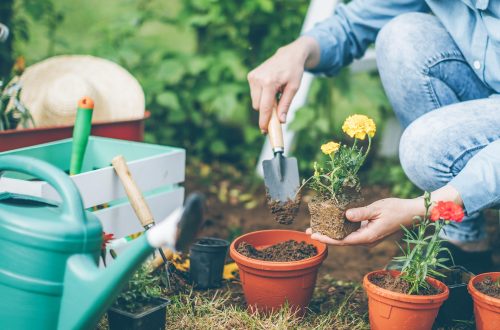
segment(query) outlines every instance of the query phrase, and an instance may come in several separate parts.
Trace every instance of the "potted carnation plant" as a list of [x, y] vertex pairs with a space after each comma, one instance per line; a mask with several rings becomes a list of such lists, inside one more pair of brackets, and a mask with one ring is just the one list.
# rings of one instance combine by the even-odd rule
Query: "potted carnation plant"
[[115, 303], [107, 312], [109, 325], [110, 329], [118, 329], [122, 330], [127, 329], [135, 330], [166, 329], [166, 307], [170, 301], [161, 297], [162, 291], [159, 277], [152, 273], [152, 268], [148, 265], [142, 265], [129, 281], [128, 285], [121, 293], [118, 297]]
[[[306, 185], [316, 192], [316, 196], [307, 204], [311, 215], [311, 228], [313, 232], [322, 234], [338, 240], [342, 239], [346, 236], [359, 228], [360, 224], [348, 221], [345, 217], [345, 211], [349, 208], [357, 206], [363, 201], [358, 173], [370, 150], [371, 144], [376, 131], [376, 125], [372, 119], [363, 115], [354, 115], [347, 118], [342, 127], [343, 131], [354, 140], [352, 147], [332, 141], [322, 145], [321, 149], [327, 158], [323, 165], [314, 162], [314, 174], [304, 182], [301, 188]], [[358, 145], [358, 140], [364, 140], [368, 138], [368, 145], [366, 149]]]
[[401, 249], [404, 255], [394, 258], [395, 262], [402, 264], [401, 271], [393, 270], [381, 270], [368, 273], [364, 278], [363, 285], [368, 295], [370, 324], [372, 329], [431, 329], [440, 307], [449, 295], [449, 289], [445, 284], [434, 278], [445, 276], [436, 269], [448, 268], [444, 263], [450, 259], [438, 256], [447, 253], [451, 256], [448, 249], [442, 246], [442, 241], [438, 235], [442, 228], [451, 221], [460, 222], [464, 215], [462, 208], [452, 202], [440, 202], [430, 211], [432, 204], [429, 193], [425, 193], [424, 200], [426, 211], [424, 217], [416, 217], [413, 230], [408, 229], [403, 227], [405, 247]]

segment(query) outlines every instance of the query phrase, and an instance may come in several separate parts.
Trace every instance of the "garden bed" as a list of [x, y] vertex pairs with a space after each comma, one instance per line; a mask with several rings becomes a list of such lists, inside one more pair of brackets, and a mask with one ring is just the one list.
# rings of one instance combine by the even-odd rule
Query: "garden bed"
[[[206, 290], [193, 290], [184, 275], [176, 273], [172, 282], [172, 292], [165, 294], [172, 301], [167, 310], [167, 328], [204, 329], [250, 329], [368, 329], [367, 300], [361, 285], [362, 275], [386, 265], [398, 251], [392, 239], [388, 239], [375, 247], [329, 247], [329, 256], [322, 265], [313, 297], [306, 314], [303, 318], [296, 318], [288, 308], [271, 315], [252, 315], [248, 314], [242, 289], [238, 281], [224, 281], [221, 288]], [[237, 198], [237, 190], [241, 195], [248, 191], [249, 183], [238, 183], [241, 177], [239, 173], [223, 173], [223, 175], [207, 172], [206, 181], [198, 175], [206, 170], [188, 170], [186, 184], [186, 192], [201, 191], [207, 195], [208, 210], [207, 221], [199, 236], [221, 237], [230, 241], [241, 234], [257, 230], [272, 229], [283, 229], [304, 230], [309, 224], [309, 215], [306, 203], [302, 204], [294, 223], [290, 225], [278, 225], [267, 208], [264, 189], [258, 184], [256, 189], [251, 191], [252, 199], [245, 197]], [[389, 189], [381, 186], [369, 186], [362, 191], [367, 203], [390, 196]], [[498, 213], [488, 213], [488, 227], [490, 232], [497, 236]], [[458, 322], [439, 329], [474, 329], [473, 322]], [[106, 321], [104, 317], [97, 329], [107, 329]], [[495, 255], [496, 266], [500, 264], [500, 256], [498, 251]], [[193, 180], [193, 172], [196, 172], [196, 180]]]

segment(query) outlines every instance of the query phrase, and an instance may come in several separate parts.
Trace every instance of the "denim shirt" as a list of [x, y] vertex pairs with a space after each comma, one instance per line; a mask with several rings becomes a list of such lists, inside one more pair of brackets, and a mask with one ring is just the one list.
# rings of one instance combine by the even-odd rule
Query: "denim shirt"
[[[320, 63], [310, 72], [334, 75], [344, 66], [349, 64], [353, 59], [362, 57], [368, 46], [375, 41], [378, 31], [390, 20], [400, 14], [411, 12], [433, 12], [447, 29], [471, 67], [486, 86], [500, 94], [500, 1], [496, 0], [360, 0], [355, 0], [346, 5], [342, 4], [337, 6], [333, 15], [304, 34], [315, 38], [320, 46]], [[498, 206], [500, 202], [500, 140], [496, 140], [477, 153], [450, 183], [459, 191], [468, 214], [490, 207]], [[476, 189], [479, 182], [484, 189]]]
[[331, 17], [315, 26], [312, 30], [305, 33], [318, 41], [321, 51], [319, 64], [310, 72], [321, 72], [331, 76], [336, 73], [344, 66], [350, 63], [353, 59], [362, 57], [368, 46], [375, 41], [378, 32], [386, 23], [397, 15], [409, 12], [427, 12], [432, 11], [439, 19], [453, 38], [465, 58], [481, 80], [492, 89], [499, 93], [500, 89], [500, 1], [496, 0], [385, 0], [355, 0], [346, 5], [339, 4]]

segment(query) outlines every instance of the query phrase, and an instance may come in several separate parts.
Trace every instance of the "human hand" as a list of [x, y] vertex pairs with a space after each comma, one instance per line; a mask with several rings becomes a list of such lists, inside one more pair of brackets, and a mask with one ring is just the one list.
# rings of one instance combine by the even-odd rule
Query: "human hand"
[[326, 244], [337, 245], [375, 245], [388, 236], [400, 230], [401, 225], [407, 226], [411, 225], [415, 216], [422, 215], [425, 210], [424, 204], [421, 198], [410, 199], [386, 198], [375, 202], [365, 207], [350, 209], [346, 211], [346, 216], [348, 220], [355, 222], [362, 222], [361, 228], [341, 240], [335, 240], [327, 236], [312, 232], [311, 228], [307, 229], [306, 233], [312, 236], [310, 237]]
[[301, 80], [305, 67], [314, 67], [319, 60], [319, 46], [313, 38], [309, 37], [302, 37], [291, 43], [281, 48], [271, 57], [249, 73], [247, 77], [249, 82], [252, 101], [252, 107], [259, 112], [259, 127], [263, 133], [267, 132], [268, 126], [276, 96], [278, 92], [282, 93], [278, 106], [278, 117], [281, 123], [286, 123], [286, 115], [293, 99], [300, 85]]

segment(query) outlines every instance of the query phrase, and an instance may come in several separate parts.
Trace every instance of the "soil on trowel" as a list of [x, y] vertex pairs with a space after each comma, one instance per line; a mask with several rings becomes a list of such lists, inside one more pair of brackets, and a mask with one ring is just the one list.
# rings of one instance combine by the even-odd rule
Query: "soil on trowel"
[[483, 280], [479, 282], [474, 284], [475, 288], [482, 293], [495, 298], [500, 298], [500, 284], [498, 281], [494, 281], [491, 277], [488, 276]]
[[346, 219], [345, 214], [346, 210], [350, 208], [361, 206], [363, 199], [360, 197], [349, 203], [338, 203], [333, 200], [313, 200], [307, 204], [311, 215], [311, 228], [313, 232], [322, 234], [337, 240], [341, 240], [351, 233], [359, 229], [361, 222], [352, 222]]
[[[382, 288], [395, 292], [399, 293], [408, 294], [411, 287], [409, 283], [400, 277], [399, 276], [395, 277], [388, 273], [382, 273], [378, 274], [373, 274], [369, 279], [372, 283]], [[412, 295], [433, 295], [441, 293], [440, 290], [429, 285], [429, 287], [422, 289], [417, 293], [413, 291]]]
[[286, 202], [282, 202], [277, 200], [273, 200], [268, 194], [266, 194], [267, 198], [267, 204], [273, 215], [276, 222], [280, 224], [288, 225], [292, 224], [294, 220], [298, 213], [301, 201], [301, 196], [299, 192], [293, 201], [290, 199]]
[[257, 249], [252, 245], [246, 242], [241, 242], [237, 248], [238, 253], [250, 258], [266, 261], [285, 262], [303, 260], [317, 255], [317, 248], [313, 245], [303, 241], [299, 242], [295, 240], [290, 240], [261, 249]]

